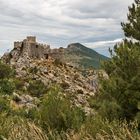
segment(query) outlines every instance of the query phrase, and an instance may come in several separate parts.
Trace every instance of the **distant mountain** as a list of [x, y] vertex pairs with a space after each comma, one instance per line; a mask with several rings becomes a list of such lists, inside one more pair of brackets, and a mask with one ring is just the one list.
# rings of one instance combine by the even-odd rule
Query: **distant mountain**
[[79, 43], [73, 43], [69, 45], [68, 46], [66, 49], [64, 49], [63, 57], [61, 59], [66, 62], [74, 65], [77, 66], [89, 67], [91, 66], [95, 68], [99, 68], [101, 63], [101, 61], [105, 61], [105, 60], [109, 59], [109, 58], [102, 55], [98, 53], [92, 49], [88, 48], [85, 46]]

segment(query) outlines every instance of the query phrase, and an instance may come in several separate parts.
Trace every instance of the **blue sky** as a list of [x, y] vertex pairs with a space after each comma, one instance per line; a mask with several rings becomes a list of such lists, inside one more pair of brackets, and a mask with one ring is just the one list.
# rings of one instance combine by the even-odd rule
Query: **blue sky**
[[121, 29], [120, 22], [122, 21], [126, 21], [126, 16], [128, 11], [128, 7], [132, 4], [133, 0], [101, 0], [103, 1], [95, 0], [0, 0], [0, 55], [9, 50], [13, 48], [13, 42], [17, 40], [22, 40], [28, 35], [33, 35], [37, 36], [39, 42], [43, 42], [51, 45], [52, 48], [57, 47], [66, 47], [70, 43], [79, 42], [91, 48], [92, 48], [105, 55], [108, 55], [107, 51], [108, 47], [112, 47], [115, 43], [119, 41], [124, 37]]

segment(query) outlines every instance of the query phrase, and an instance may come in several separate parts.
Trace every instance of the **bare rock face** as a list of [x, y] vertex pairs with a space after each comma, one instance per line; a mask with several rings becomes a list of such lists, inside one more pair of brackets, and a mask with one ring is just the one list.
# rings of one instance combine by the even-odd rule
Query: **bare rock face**
[[[2, 56], [2, 61], [10, 65], [15, 68], [17, 76], [18, 77], [25, 80], [28, 84], [28, 79], [32, 79], [41, 81], [48, 87], [54, 84], [58, 84], [59, 85], [64, 89], [64, 93], [68, 94], [72, 97], [72, 102], [78, 106], [80, 106], [85, 107], [88, 113], [89, 104], [88, 103], [88, 99], [93, 96], [97, 90], [98, 86], [97, 75], [94, 71], [90, 71], [88, 75], [84, 74], [83, 73], [81, 69], [75, 68], [70, 65], [66, 63], [61, 63], [58, 61], [54, 61], [56, 60], [62, 56], [65, 52], [64, 48], [54, 49], [50, 49], [49, 45], [40, 44], [36, 42], [36, 37], [27, 37], [27, 38], [20, 42], [14, 42], [14, 47], [12, 51], [8, 53], [4, 54], [3, 58]], [[23, 103], [26, 105], [32, 105], [32, 99], [30, 96], [26, 96], [22, 95], [24, 96], [18, 97], [20, 105], [23, 105]]]

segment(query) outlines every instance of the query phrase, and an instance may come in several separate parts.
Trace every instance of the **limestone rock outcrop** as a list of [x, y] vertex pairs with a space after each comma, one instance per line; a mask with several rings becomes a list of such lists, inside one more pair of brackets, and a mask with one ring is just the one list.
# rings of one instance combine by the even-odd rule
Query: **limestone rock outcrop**
[[[81, 69], [76, 68], [66, 63], [62, 63], [57, 60], [65, 53], [65, 49], [63, 48], [55, 49], [51, 49], [49, 45], [40, 44], [36, 42], [36, 37], [32, 37], [30, 36], [20, 42], [16, 42], [15, 41], [13, 50], [11, 52], [7, 53], [2, 57], [2, 61], [9, 64], [16, 69], [16, 76], [23, 79], [27, 84], [29, 80], [39, 80], [41, 81], [48, 87], [54, 84], [58, 84], [59, 85], [64, 89], [64, 93], [68, 94], [71, 96], [73, 103], [79, 106], [85, 107], [87, 111], [89, 107], [90, 107], [88, 103], [88, 99], [93, 96], [97, 90], [98, 86], [98, 78], [97, 74], [95, 70], [84, 71]], [[24, 95], [19, 98], [22, 101], [18, 102], [21, 104], [25, 101], [26, 102], [29, 98], [28, 96], [24, 97]], [[25, 103], [26, 104], [29, 102]]]

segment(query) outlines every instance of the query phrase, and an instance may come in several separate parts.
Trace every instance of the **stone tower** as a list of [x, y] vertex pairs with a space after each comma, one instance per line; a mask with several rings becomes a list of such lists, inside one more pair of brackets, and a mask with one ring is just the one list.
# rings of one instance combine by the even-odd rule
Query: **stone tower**
[[21, 54], [21, 55], [28, 56], [28, 57], [42, 59], [40, 58], [45, 59], [46, 57], [46, 53], [48, 53], [50, 49], [50, 46], [49, 45], [41, 44], [37, 43], [36, 41], [36, 37], [34, 36], [26, 36], [28, 37], [21, 42], [14, 42], [14, 48], [16, 49], [20, 48]]
[[36, 37], [34, 36], [27, 36], [27, 41], [31, 43], [36, 43]]
[[2, 58], [6, 63], [16, 63], [20, 58], [20, 61], [22, 57], [22, 60], [26, 60], [31, 58], [36, 59], [47, 59], [48, 57], [48, 55], [50, 51], [50, 46], [45, 44], [40, 44], [36, 42], [36, 37], [34, 36], [27, 36], [27, 38], [22, 41], [18, 41], [14, 42], [14, 48], [10, 53], [6, 53]]

